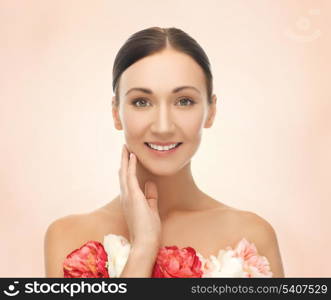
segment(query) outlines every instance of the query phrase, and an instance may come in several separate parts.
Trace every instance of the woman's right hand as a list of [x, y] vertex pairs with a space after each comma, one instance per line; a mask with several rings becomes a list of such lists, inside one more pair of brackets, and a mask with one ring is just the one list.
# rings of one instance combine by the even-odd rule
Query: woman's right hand
[[153, 248], [157, 252], [161, 239], [161, 222], [158, 210], [158, 198], [157, 187], [155, 183], [150, 181], [145, 183], [145, 189], [144, 194], [141, 190], [136, 176], [136, 171], [137, 157], [132, 153], [131, 157], [129, 157], [129, 152], [125, 144], [123, 145], [122, 154], [121, 167], [119, 170], [119, 176], [121, 192], [120, 200], [130, 234], [130, 241], [133, 248], [140, 248], [149, 249]]

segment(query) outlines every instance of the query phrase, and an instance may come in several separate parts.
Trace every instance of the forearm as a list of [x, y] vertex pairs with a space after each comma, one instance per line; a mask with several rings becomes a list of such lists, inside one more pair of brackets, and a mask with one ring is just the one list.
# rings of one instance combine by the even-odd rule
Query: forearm
[[148, 250], [141, 248], [132, 248], [129, 256], [125, 266], [120, 276], [121, 277], [147, 277], [147, 278], [151, 277], [154, 265], [157, 255], [157, 250]]

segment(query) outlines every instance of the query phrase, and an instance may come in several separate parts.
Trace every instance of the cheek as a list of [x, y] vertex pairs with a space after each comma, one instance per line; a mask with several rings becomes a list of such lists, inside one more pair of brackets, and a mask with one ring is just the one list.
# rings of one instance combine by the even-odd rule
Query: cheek
[[143, 118], [141, 112], [136, 112], [129, 109], [123, 112], [123, 127], [126, 137], [132, 139], [142, 134], [144, 127], [145, 129], [146, 123], [146, 118]]
[[189, 139], [195, 140], [195, 139], [200, 137], [202, 133], [204, 117], [202, 112], [198, 111], [195, 113], [183, 115], [182, 115], [179, 122], [179, 127], [182, 128], [183, 132], [188, 140]]

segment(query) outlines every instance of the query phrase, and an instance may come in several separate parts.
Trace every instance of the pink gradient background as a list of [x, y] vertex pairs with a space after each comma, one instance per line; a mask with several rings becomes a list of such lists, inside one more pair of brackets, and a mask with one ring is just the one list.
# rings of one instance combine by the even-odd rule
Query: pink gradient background
[[188, 32], [202, 45], [211, 60], [218, 103], [216, 120], [212, 129], [205, 129], [201, 147], [192, 162], [193, 173], [197, 183], [203, 191], [229, 205], [255, 212], [269, 221], [277, 232], [286, 277], [331, 277], [331, 240], [330, 218], [331, 204], [331, 128], [330, 55], [331, 1], [301, 0], [199, 1], [44, 1], [2, 1], [0, 6], [0, 183], [1, 277], [44, 277], [43, 239], [47, 227], [53, 220], [68, 214], [86, 212], [93, 210], [109, 201], [119, 193], [118, 172], [123, 135], [113, 127], [111, 111], [111, 97], [112, 63], [119, 48], [132, 33], [151, 26], [178, 27]]

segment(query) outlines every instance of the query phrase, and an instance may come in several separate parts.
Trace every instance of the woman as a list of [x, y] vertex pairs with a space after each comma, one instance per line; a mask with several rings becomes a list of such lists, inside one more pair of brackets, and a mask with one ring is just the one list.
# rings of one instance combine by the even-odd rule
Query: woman
[[[115, 59], [113, 71], [113, 94], [112, 110], [115, 128], [124, 131], [126, 143], [123, 147], [119, 175], [121, 193], [108, 204], [90, 213], [81, 215], [71, 215], [54, 221], [48, 228], [45, 238], [45, 264], [47, 277], [70, 277], [84, 277], [74, 264], [77, 259], [83, 260], [82, 251], [88, 249], [94, 253], [102, 253], [104, 261], [115, 259], [115, 252], [109, 254], [109, 249], [117, 242], [113, 239], [105, 241], [106, 236], [120, 238], [120, 245], [126, 246], [126, 255], [117, 277], [150, 277], [155, 274], [159, 277], [199, 277], [212, 269], [214, 274], [253, 277], [247, 270], [233, 273], [224, 273], [225, 268], [216, 272], [216, 265], [205, 259], [211, 255], [220, 259], [220, 249], [236, 249], [238, 263], [242, 263], [246, 259], [252, 257], [264, 257], [263, 263], [258, 259], [250, 270], [264, 269], [268, 261], [271, 273], [258, 273], [280, 277], [284, 276], [280, 253], [275, 232], [268, 222], [254, 213], [233, 208], [209, 196], [198, 188], [191, 173], [191, 159], [199, 147], [203, 128], [211, 127], [215, 118], [217, 97], [213, 94], [212, 75], [208, 58], [203, 50], [195, 40], [179, 29], [153, 27], [135, 33], [126, 42], [119, 51]], [[181, 249], [189, 246], [194, 252], [185, 251], [187, 255], [195, 255], [195, 265], [191, 267], [190, 274], [177, 273], [163, 269], [161, 258], [171, 252], [173, 256], [176, 250], [165, 248], [174, 245]], [[87, 241], [94, 241], [98, 243], [84, 245], [88, 248], [81, 248]], [[104, 255], [103, 242], [108, 251], [108, 258]], [[103, 270], [107, 276], [115, 270]]]

